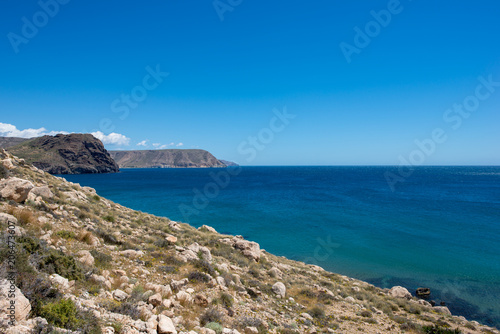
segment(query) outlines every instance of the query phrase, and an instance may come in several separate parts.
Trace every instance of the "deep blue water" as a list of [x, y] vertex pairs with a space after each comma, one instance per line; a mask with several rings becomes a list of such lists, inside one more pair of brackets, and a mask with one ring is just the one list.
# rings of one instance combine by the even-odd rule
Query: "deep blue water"
[[402, 285], [413, 291], [419, 286], [431, 287], [433, 300], [444, 301], [454, 313], [492, 325], [500, 327], [500, 167], [420, 167], [392, 192], [383, 174], [388, 171], [396, 171], [396, 167], [243, 167], [237, 176], [231, 176], [228, 186], [222, 177], [217, 187], [212, 175], [224, 175], [236, 169], [126, 169], [116, 174], [80, 175], [64, 176], [70, 181], [96, 188], [98, 194], [131, 208], [189, 223], [197, 227], [203, 224], [212, 226], [222, 233], [237, 234], [258, 242], [268, 252], [319, 265], [328, 270], [365, 280], [381, 287]]

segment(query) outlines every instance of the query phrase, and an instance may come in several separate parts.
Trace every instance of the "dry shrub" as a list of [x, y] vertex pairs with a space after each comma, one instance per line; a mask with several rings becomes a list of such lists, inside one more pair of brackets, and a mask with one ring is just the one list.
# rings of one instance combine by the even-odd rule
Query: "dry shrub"
[[79, 241], [84, 242], [90, 245], [91, 245], [93, 241], [92, 234], [90, 231], [83, 231], [79, 234], [78, 239]]

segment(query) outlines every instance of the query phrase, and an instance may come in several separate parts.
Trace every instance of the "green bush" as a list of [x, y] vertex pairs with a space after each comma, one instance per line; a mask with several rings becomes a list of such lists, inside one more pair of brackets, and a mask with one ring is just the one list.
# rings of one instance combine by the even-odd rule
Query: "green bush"
[[216, 271], [215, 270], [209, 262], [205, 260], [200, 259], [195, 262], [194, 263], [195, 268], [196, 268], [212, 276], [212, 277], [216, 277], [217, 275]]
[[360, 315], [363, 317], [367, 318], [371, 318], [372, 317], [372, 313], [368, 310], [364, 310], [362, 311], [361, 311]]
[[319, 306], [314, 306], [314, 307], [308, 310], [307, 313], [311, 315], [314, 318], [324, 318], [325, 316], [325, 312], [323, 308]]
[[230, 294], [223, 292], [220, 296], [220, 300], [223, 306], [227, 308], [231, 308], [233, 305], [233, 298]]
[[188, 278], [190, 282], [198, 282], [207, 283], [211, 281], [211, 279], [208, 275], [197, 271], [194, 271], [189, 273]]
[[214, 308], [210, 308], [203, 313], [200, 318], [200, 322], [202, 326], [204, 326], [209, 323], [217, 323], [222, 324], [223, 322], [224, 314], [220, 311]]
[[78, 322], [78, 319], [76, 318], [77, 312], [76, 306], [72, 300], [68, 299], [62, 299], [56, 302], [45, 304], [41, 309], [40, 315], [44, 318], [51, 324], [53, 324], [59, 327], [65, 327], [63, 328], [71, 327]]
[[114, 223], [116, 222], [116, 218], [112, 215], [107, 215], [103, 217], [104, 220], [109, 222]]
[[7, 168], [2, 164], [1, 166], [0, 164], [0, 179], [8, 178], [9, 176], [9, 172]]
[[63, 230], [56, 232], [56, 235], [64, 239], [76, 239], [76, 236], [74, 232], [72, 231]]
[[36, 239], [26, 236], [21, 236], [16, 239], [16, 243], [30, 254], [34, 253], [40, 249], [40, 243], [38, 239]]
[[40, 316], [46, 319], [48, 323], [55, 326], [77, 331], [82, 333], [91, 334], [98, 334], [102, 333], [100, 324], [97, 318], [91, 312], [78, 310], [73, 301], [69, 299], [59, 299], [59, 300], [45, 304], [40, 311]]
[[118, 241], [116, 237], [111, 234], [106, 232], [101, 229], [97, 229], [96, 232], [97, 235], [103, 239], [106, 243], [114, 245], [122, 245], [122, 242]]
[[106, 254], [93, 249], [89, 251], [94, 258], [95, 260], [95, 266], [99, 268], [105, 269], [110, 267], [113, 259], [111, 255]]
[[461, 334], [462, 332], [458, 329], [454, 329], [454, 330], [442, 328], [438, 326], [434, 325], [435, 326], [425, 326], [422, 328], [424, 333], [429, 334]]
[[76, 260], [71, 256], [66, 255], [60, 251], [50, 249], [47, 253], [42, 256], [38, 265], [39, 269], [50, 274], [55, 273], [68, 279], [69, 280], [82, 280], [84, 277], [83, 272]]
[[223, 328], [219, 323], [215, 322], [210, 322], [212, 323], [208, 323], [205, 327], [209, 329], [214, 330], [217, 334], [221, 334], [223, 329]]

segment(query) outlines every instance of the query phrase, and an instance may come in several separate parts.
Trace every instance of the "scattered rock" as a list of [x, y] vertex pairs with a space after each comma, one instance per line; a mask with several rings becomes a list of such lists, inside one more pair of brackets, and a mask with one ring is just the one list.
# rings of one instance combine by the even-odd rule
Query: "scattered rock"
[[203, 307], [207, 307], [208, 305], [208, 299], [204, 296], [199, 294], [194, 296], [194, 302], [195, 304]]
[[76, 254], [78, 261], [85, 265], [90, 267], [94, 265], [95, 261], [94, 257], [93, 257], [89, 251], [85, 250], [82, 250], [77, 253]]
[[213, 233], [218, 233], [213, 227], [205, 225], [202, 225], [202, 226], [198, 228], [198, 230], [203, 231], [205, 231]]
[[428, 297], [431, 293], [430, 288], [417, 288], [416, 293], [417, 296], [422, 297]]
[[272, 268], [268, 271], [268, 272], [271, 277], [277, 277], [275, 278], [281, 279], [283, 275], [281, 271], [278, 268], [274, 267]]
[[157, 293], [149, 297], [148, 301], [149, 303], [150, 304], [156, 307], [157, 306], [161, 305], [162, 301], [162, 297], [161, 294]]
[[120, 254], [124, 256], [129, 258], [134, 259], [136, 258], [144, 255], [144, 252], [142, 251], [138, 251], [130, 249], [129, 250], [125, 250], [120, 252]]
[[246, 327], [245, 330], [245, 334], [257, 334], [259, 333], [257, 328], [255, 327]]
[[177, 332], [173, 323], [171, 319], [168, 317], [162, 314], [161, 313], [158, 317], [158, 334], [177, 334]]
[[[2, 321], [8, 322], [13, 320], [20, 321], [25, 320], [29, 314], [31, 310], [31, 306], [29, 300], [25, 297], [21, 291], [17, 286], [13, 285], [7, 280], [3, 279], [5, 280], [0, 280], [0, 325]], [[12, 315], [9, 308], [13, 307], [12, 306], [12, 302], [14, 302], [14, 314]], [[16, 296], [13, 298], [8, 298], [12, 293]]]
[[356, 302], [356, 300], [351, 296], [349, 296], [345, 298], [345, 301], [352, 303]]
[[166, 238], [167, 242], [169, 242], [171, 244], [175, 244], [177, 241], [178, 240], [177, 237], [176, 237], [172, 235], [167, 235]]
[[7, 198], [5, 199], [16, 201], [14, 202], [20, 203], [24, 202], [27, 198], [29, 193], [35, 186], [29, 181], [15, 177], [4, 179], [0, 180], [0, 197]]
[[286, 293], [286, 289], [285, 285], [281, 282], [276, 282], [272, 287], [272, 291], [280, 298], [285, 298]]
[[68, 279], [65, 278], [57, 274], [53, 274], [49, 276], [49, 279], [55, 286], [64, 291], [64, 290], [68, 290], [70, 287]]
[[412, 295], [411, 294], [406, 288], [399, 286], [395, 286], [391, 288], [388, 293], [390, 296], [398, 298], [411, 299]]
[[128, 294], [123, 291], [119, 289], [117, 289], [112, 292], [112, 294], [114, 299], [118, 301], [122, 301], [127, 299], [129, 296]]
[[260, 260], [260, 247], [258, 243], [250, 241], [245, 240], [241, 237], [236, 236], [238, 237], [236, 237], [232, 239], [233, 245], [233, 247], [241, 251], [242, 252], [244, 256], [257, 262]]
[[34, 194], [35, 196], [39, 196], [43, 198], [44, 199], [51, 199], [55, 196], [54, 195], [48, 186], [42, 186], [38, 187], [34, 187], [33, 189], [31, 189], [30, 193]]
[[447, 308], [449, 307], [443, 306], [434, 306], [436, 307], [431, 308], [435, 311], [442, 314], [447, 315], [451, 315], [451, 313], [449, 309]]
[[176, 299], [183, 305], [188, 304], [192, 302], [192, 297], [187, 292], [183, 291], [179, 291], [176, 295]]
[[176, 291], [180, 289], [182, 287], [188, 284], [189, 280], [186, 278], [183, 279], [178, 281], [174, 280], [172, 280], [170, 284], [172, 289], [172, 290]]
[[177, 231], [181, 230], [180, 226], [177, 222], [173, 221], [170, 221], [168, 224], [168, 226], [172, 229]]

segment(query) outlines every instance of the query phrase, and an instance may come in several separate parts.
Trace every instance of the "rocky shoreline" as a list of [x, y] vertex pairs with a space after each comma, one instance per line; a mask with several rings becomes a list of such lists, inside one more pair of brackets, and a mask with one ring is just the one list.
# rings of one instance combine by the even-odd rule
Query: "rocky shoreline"
[[[0, 154], [0, 332], [8, 334], [29, 333], [97, 333], [148, 334], [279, 333], [500, 333], [497, 329], [454, 315], [444, 306], [433, 306], [424, 300], [413, 297], [404, 287], [381, 289], [368, 283], [325, 271], [319, 267], [275, 256], [260, 248], [259, 244], [236, 236], [222, 235], [210, 226], [194, 227], [127, 208], [99, 196], [94, 190], [50, 175], [1, 149]], [[16, 305], [14, 314], [9, 309], [10, 305]]]

